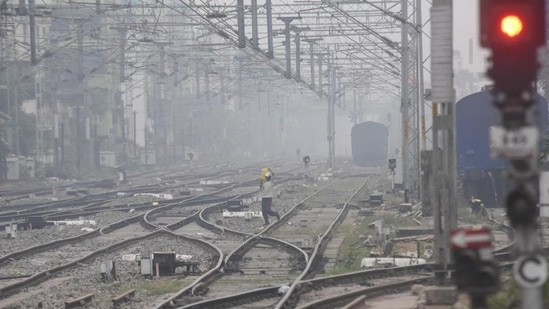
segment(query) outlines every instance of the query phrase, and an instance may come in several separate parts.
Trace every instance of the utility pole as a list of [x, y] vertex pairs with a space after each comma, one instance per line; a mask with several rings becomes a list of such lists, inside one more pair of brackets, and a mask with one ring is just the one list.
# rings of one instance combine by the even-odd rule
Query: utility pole
[[278, 17], [277, 19], [282, 21], [285, 25], [285, 33], [286, 61], [286, 69], [285, 76], [287, 79], [291, 79], [291, 57], [290, 36], [290, 24], [293, 20], [297, 19], [301, 19], [301, 17], [297, 16], [299, 17]]
[[[449, 231], [457, 226], [457, 210], [455, 152], [455, 127], [453, 77], [452, 18], [452, 0], [434, 0], [431, 12], [432, 20], [431, 69], [433, 73], [431, 77], [433, 102], [433, 147], [431, 165], [430, 169], [434, 174], [431, 183], [431, 198], [433, 209], [435, 240], [435, 258], [438, 269], [436, 273], [439, 284], [443, 284], [450, 269], [450, 249], [448, 241]], [[404, 150], [403, 157], [408, 153]], [[405, 141], [403, 145], [409, 145]], [[403, 118], [408, 119], [406, 114]], [[403, 127], [407, 129], [407, 124]]]
[[[14, 123], [13, 121], [14, 126], [13, 131], [15, 135], [14, 138], [15, 146], [14, 144], [15, 153], [18, 157], [20, 154], [20, 143], [19, 139], [20, 135], [19, 116], [19, 111], [20, 103], [19, 92], [20, 90], [19, 83], [16, 83], [14, 90], [14, 103], [16, 104], [11, 107], [15, 106], [14, 111]], [[36, 133], [36, 146], [37, 156], [39, 153], [39, 140], [38, 125], [35, 129]], [[38, 113], [36, 118], [38, 121]], [[35, 91], [36, 89], [36, 83], [35, 86]]]
[[251, 4], [252, 24], [252, 48], [259, 50], [259, 46], [258, 25], [257, 4], [257, 0], [251, 0]]
[[36, 53], [36, 36], [35, 29], [36, 31], [35, 18], [35, 11], [34, 13], [35, 0], [29, 0], [29, 22], [30, 30], [29, 28], [30, 40], [31, 64], [31, 65], [35, 65], [37, 64]]
[[237, 12], [238, 34], [238, 47], [242, 49], [246, 47], [245, 27], [244, 10], [244, 0], [237, 0]]
[[314, 56], [315, 54], [318, 58], [319, 82], [318, 91], [319, 96], [322, 97], [323, 87], [322, 83], [323, 75], [322, 69], [323, 63], [323, 57], [329, 55], [329, 53], [315, 53]]
[[178, 129], [177, 123], [176, 114], [178, 114], [176, 109], [175, 102], [180, 102], [182, 98], [180, 92], [181, 86], [180, 88], [179, 73], [179, 62], [176, 55], [172, 53], [173, 65], [173, 76], [171, 84], [172, 86], [171, 111], [172, 117], [171, 122], [172, 120], [172, 137], [171, 141], [172, 149], [172, 164], [178, 164], [176, 143], [177, 139], [177, 127]]
[[272, 7], [271, 0], [266, 0], [265, 7], [266, 7], [267, 25], [267, 31], [268, 49], [267, 56], [270, 60], [274, 58], [274, 53], [273, 34], [272, 11]]
[[329, 66], [330, 76], [330, 88], [328, 102], [328, 134], [327, 136], [329, 148], [329, 169], [335, 169], [335, 109], [337, 85], [336, 84], [336, 66], [333, 60]]
[[[118, 104], [117, 108], [113, 109], [114, 111], [118, 109], [121, 111], [116, 115], [118, 116], [123, 146], [123, 155], [126, 156], [127, 154], [126, 146], [129, 141], [129, 137], [130, 125], [131, 121], [127, 120], [131, 118], [131, 115], [126, 115], [128, 112], [126, 108], [125, 103], [126, 105], [130, 102], [123, 102], [118, 95], [115, 100], [115, 104]], [[118, 79], [121, 84], [126, 83], [125, 70], [125, 60], [127, 37], [127, 29], [126, 25], [121, 27], [110, 27], [110, 29], [117, 30], [120, 36], [120, 41], [119, 45], [120, 51], [120, 58]], [[95, 146], [94, 155], [97, 156], [100, 151], [100, 142], [95, 135], [93, 142]], [[100, 12], [100, 8], [98, 4], [97, 9], [97, 14], [101, 13]], [[100, 163], [94, 162], [99, 169]], [[117, 116], [113, 113], [113, 117]]]
[[311, 84], [311, 88], [315, 90], [315, 73], [314, 54], [314, 44], [317, 42], [322, 40], [322, 38], [309, 38], [302, 40], [310, 44], [310, 64]]
[[166, 72], [165, 61], [166, 55], [165, 50], [165, 46], [170, 44], [168, 43], [155, 43], [160, 45], [160, 82], [159, 80], [160, 88], [160, 98], [158, 102], [155, 103], [159, 105], [159, 111], [157, 119], [154, 122], [157, 130], [160, 123], [162, 127], [162, 136], [163, 158], [165, 161], [168, 157], [168, 153], [167, 130], [167, 124], [166, 103]]
[[[357, 112], [357, 95], [356, 90], [353, 90], [353, 125], [357, 125], [358, 121]], [[393, 175], [393, 179], [394, 177], [394, 170], [392, 171]], [[394, 181], [393, 182], [394, 184]]]
[[300, 72], [301, 53], [300, 44], [301, 38], [300, 40], [300, 35], [302, 31], [305, 31], [311, 29], [308, 27], [302, 27], [292, 26], [291, 29], [295, 34], [296, 54], [296, 74], [295, 78], [298, 83], [301, 79]]
[[[11, 41], [7, 39], [7, 35], [3, 35], [5, 36], [0, 36], [0, 42], [3, 43], [0, 50], [2, 54], [2, 60], [6, 62], [1, 64], [6, 66], [5, 73], [6, 96], [7, 106], [7, 114], [9, 118], [7, 122], [6, 130], [7, 142], [10, 148], [13, 147], [13, 137], [12, 112], [11, 114], [13, 104], [11, 96], [12, 96], [12, 89], [16, 87], [12, 87], [12, 65], [9, 65], [9, 61], [10, 62], [17, 57], [12, 57], [12, 46]], [[0, 166], [2, 167], [2, 171], [0, 177], [1, 180], [5, 180], [7, 173], [5, 162], [7, 152], [2, 151], [0, 154]], [[6, 17], [1, 14], [0, 18], [2, 18], [2, 26], [7, 28], [6, 23], [4, 23]]]
[[[405, 22], [401, 22], [401, 101], [402, 133], [402, 169], [403, 173], [402, 177], [402, 181], [405, 197], [405, 203], [409, 203], [409, 185], [410, 181], [409, 172], [408, 144], [409, 140], [409, 107], [410, 103], [409, 98], [408, 82], [409, 76], [409, 66], [408, 62], [409, 58], [408, 37], [408, 29], [409, 25]], [[407, 20], [408, 12], [408, 0], [401, 0], [401, 12], [403, 20]]]
[[83, 61], [83, 33], [82, 26], [79, 26], [77, 30], [77, 39], [78, 47], [77, 56], [78, 60], [77, 69], [77, 75], [78, 83], [82, 97], [81, 101], [76, 103], [76, 166], [78, 171], [81, 171], [82, 143], [82, 133], [80, 121], [81, 119], [81, 105], [85, 103], [84, 84]]
[[200, 59], [196, 59], [195, 66], [195, 95], [198, 100], [200, 97], [200, 74], [201, 68], [200, 69], [201, 62], [200, 64]]
[[143, 118], [144, 122], [143, 130], [144, 138], [144, 165], [148, 165], [148, 144], [149, 140], [148, 135], [148, 129], [150, 113], [150, 95], [149, 90], [150, 92], [149, 81], [150, 76], [149, 71], [150, 71], [149, 64], [147, 62], [147, 67], [145, 71], [144, 82], [145, 106]]
[[235, 57], [235, 58], [238, 62], [238, 90], [237, 88], [238, 96], [238, 109], [240, 109], [243, 107], [242, 104], [242, 75], [243, 67], [242, 63], [246, 60], [245, 59], [244, 57]]
[[133, 134], [134, 158], [137, 158], [137, 149], [138, 151], [137, 142], [137, 111], [135, 110], [133, 110]]
[[[420, 118], [419, 116], [420, 125], [419, 125], [421, 137], [421, 142], [418, 144], [420, 148], [417, 154], [421, 153], [421, 151], [426, 149], [427, 140], [426, 139], [425, 116], [425, 108], [424, 85], [424, 75], [423, 52], [423, 33], [422, 28], [419, 29], [417, 36], [417, 42], [416, 46], [417, 58], [416, 60], [418, 64], [417, 67], [417, 74], [416, 79], [418, 83], [418, 92], [417, 92], [419, 104], [419, 108]], [[422, 13], [422, 0], [415, 0], [416, 14], [416, 23], [419, 27], [423, 26]], [[422, 170], [418, 169], [420, 171]]]

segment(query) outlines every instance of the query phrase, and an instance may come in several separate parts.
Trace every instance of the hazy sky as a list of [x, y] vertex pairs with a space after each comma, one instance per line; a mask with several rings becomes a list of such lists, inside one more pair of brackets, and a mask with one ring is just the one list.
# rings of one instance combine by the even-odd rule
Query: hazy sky
[[[478, 14], [479, 0], [453, 0], [454, 18], [453, 17], [454, 28], [454, 50], [459, 51], [461, 60], [461, 67], [469, 69], [476, 72], [480, 72], [485, 70], [486, 60], [486, 50], [480, 48], [478, 30], [479, 19]], [[473, 60], [472, 64], [470, 63], [469, 50], [469, 42], [472, 38], [472, 43]], [[458, 63], [455, 63], [457, 69]]]

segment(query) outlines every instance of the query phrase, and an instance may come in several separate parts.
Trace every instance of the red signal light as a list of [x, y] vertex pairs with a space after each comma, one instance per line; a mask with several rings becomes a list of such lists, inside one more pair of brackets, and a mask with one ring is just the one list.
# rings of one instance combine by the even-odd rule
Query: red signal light
[[545, 0], [479, 0], [480, 6], [480, 32], [481, 46], [490, 48], [498, 51], [507, 53], [509, 48], [513, 49], [517, 52], [522, 52], [528, 49], [535, 49], [545, 44], [546, 33], [545, 32]]
[[510, 38], [513, 38], [521, 34], [521, 33], [523, 29], [523, 24], [522, 19], [515, 15], [506, 15], [501, 19], [500, 28], [501, 32]]

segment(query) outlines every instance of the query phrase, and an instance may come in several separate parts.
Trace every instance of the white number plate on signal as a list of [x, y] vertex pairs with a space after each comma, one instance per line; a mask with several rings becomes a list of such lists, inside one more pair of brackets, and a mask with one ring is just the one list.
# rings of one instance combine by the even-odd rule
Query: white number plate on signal
[[530, 126], [521, 128], [517, 130], [508, 130], [500, 126], [494, 126], [490, 128], [490, 152], [492, 158], [507, 159], [525, 159], [536, 155], [538, 150], [539, 132], [537, 127]]

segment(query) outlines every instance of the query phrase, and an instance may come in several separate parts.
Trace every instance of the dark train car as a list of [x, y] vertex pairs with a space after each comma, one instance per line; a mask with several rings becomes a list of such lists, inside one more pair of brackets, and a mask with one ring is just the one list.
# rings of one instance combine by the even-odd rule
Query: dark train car
[[387, 160], [388, 144], [388, 136], [389, 132], [387, 127], [380, 123], [369, 121], [355, 125], [352, 129], [351, 136], [353, 163], [358, 166], [364, 167], [381, 166], [385, 165]]
[[[457, 159], [457, 168], [462, 187], [462, 191], [467, 198], [474, 196], [481, 199], [487, 207], [495, 207], [502, 206], [506, 190], [506, 182], [504, 176], [504, 172], [506, 168], [506, 160], [490, 158], [490, 150], [489, 131], [491, 126], [497, 126], [501, 124], [500, 113], [493, 105], [491, 91], [482, 91], [470, 95], [456, 102], [456, 137]], [[547, 127], [548, 119], [548, 108], [547, 101], [540, 95], [536, 93], [533, 113], [536, 125], [543, 131]]]

